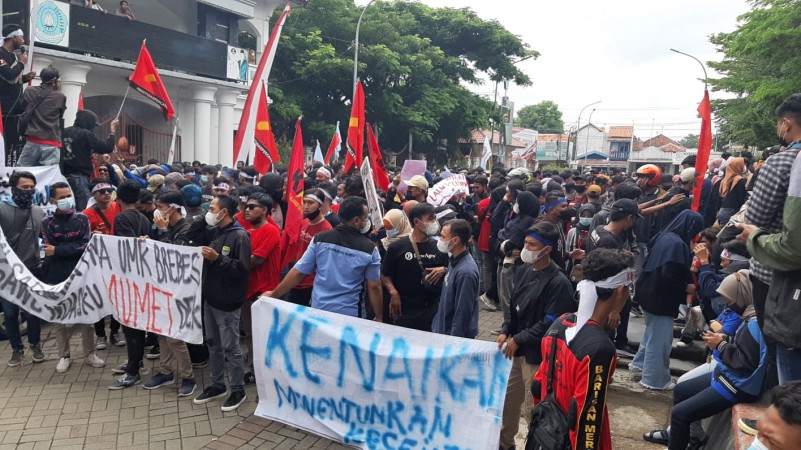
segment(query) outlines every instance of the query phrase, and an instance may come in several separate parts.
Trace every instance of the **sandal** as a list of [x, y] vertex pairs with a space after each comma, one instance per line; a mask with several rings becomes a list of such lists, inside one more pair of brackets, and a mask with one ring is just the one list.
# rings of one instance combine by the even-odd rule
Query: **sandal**
[[665, 429], [661, 429], [659, 430], [654, 430], [643, 434], [643, 438], [644, 440], [652, 443], [664, 445], [668, 445], [669, 441], [669, 432]]

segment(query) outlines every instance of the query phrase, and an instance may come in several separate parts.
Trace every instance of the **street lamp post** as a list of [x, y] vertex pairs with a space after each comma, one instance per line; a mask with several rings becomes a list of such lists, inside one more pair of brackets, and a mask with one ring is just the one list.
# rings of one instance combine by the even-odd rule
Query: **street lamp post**
[[691, 55], [672, 48], [671, 47], [671, 51], [691, 58], [698, 62], [700, 66], [701, 66], [704, 73], [704, 77], [705, 89], [706, 91], [708, 88], [708, 78], [705, 66], [697, 57]]
[[354, 66], [353, 75], [353, 95], [355, 96], [357, 80], [358, 72], [359, 41], [360, 26], [365, 13], [367, 9], [375, 0], [371, 0], [363, 9], [358, 20], [356, 30], [354, 46], [355, 46]]
[[[586, 167], [586, 165], [589, 143], [589, 129], [588, 127], [587, 137], [585, 141], [585, 151], [584, 162], [583, 166]], [[588, 126], [591, 126], [591, 120], [592, 116], [596, 110], [595, 107], [591, 112], [588, 121]]]
[[[576, 125], [576, 132], [574, 145], [571, 159], [575, 162], [577, 154], [578, 134], [580, 129], [580, 122], [581, 116], [586, 108], [597, 104], [601, 102], [601, 100], [594, 102], [589, 104], [583, 107], [580, 112]], [[569, 167], [569, 161], [568, 164]]]

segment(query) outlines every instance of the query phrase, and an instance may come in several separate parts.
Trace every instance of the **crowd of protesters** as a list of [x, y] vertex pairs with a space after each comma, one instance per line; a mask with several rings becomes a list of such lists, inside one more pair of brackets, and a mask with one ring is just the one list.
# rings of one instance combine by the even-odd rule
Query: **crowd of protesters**
[[[58, 326], [58, 373], [70, 370], [70, 334], [80, 330], [85, 365], [105, 366], [98, 353], [112, 346], [125, 346], [128, 357], [109, 389], [125, 389], [141, 383], [146, 390], [177, 384], [177, 396], [192, 397], [197, 387], [193, 369], [211, 366], [211, 380], [193, 402], [200, 404], [223, 398], [222, 410], [233, 411], [246, 401], [245, 384], [254, 382], [251, 304], [263, 295], [314, 308], [413, 329], [473, 339], [479, 334], [479, 309], [502, 311], [503, 325], [496, 333], [498, 349], [513, 362], [503, 411], [500, 447], [514, 448], [521, 415], [542, 424], [545, 401], [553, 401], [571, 420], [568, 434], [571, 448], [612, 448], [605, 396], [619, 357], [629, 360], [628, 368], [646, 390], [674, 391], [670, 427], [647, 433], [644, 438], [676, 450], [701, 447], [706, 440], [699, 421], [741, 402], [752, 402], [778, 384], [769, 422], [745, 420], [743, 427], [759, 433], [762, 444], [772, 450], [791, 448], [773, 430], [782, 423], [797, 434], [801, 426], [797, 413], [801, 372], [801, 330], [794, 322], [801, 285], [801, 161], [801, 95], [791, 95], [775, 110], [781, 146], [764, 152], [758, 161], [749, 151], [712, 160], [705, 173], [696, 173], [695, 157], [687, 157], [679, 174], [666, 173], [654, 165], [644, 165], [630, 175], [620, 171], [535, 171], [519, 168], [428, 170], [405, 179], [390, 166], [390, 189], [378, 193], [385, 209], [382, 223], [371, 222], [359, 172], [344, 173], [340, 164], [307, 166], [303, 186], [303, 219], [297, 248], [287, 257], [280, 241], [288, 217], [285, 168], [264, 175], [240, 161], [234, 168], [195, 162], [166, 164], [153, 160], [139, 167], [113, 163], [115, 136], [95, 138], [96, 114], [79, 111], [74, 124], [53, 138], [70, 140], [63, 148], [29, 136], [21, 157], [30, 165], [59, 163], [68, 182], [49, 187], [56, 213], [48, 217], [31, 201], [36, 180], [30, 172], [18, 171], [9, 180], [12, 193], [0, 202], [0, 226], [23, 263], [39, 278], [53, 284], [67, 279], [94, 232], [200, 247], [204, 262], [202, 289], [205, 343], [198, 346], [122, 326], [111, 317], [92, 326]], [[19, 329], [20, 315], [26, 320], [32, 361], [43, 362], [39, 319], [2, 300], [6, 328], [13, 351], [8, 366], [20, 365], [25, 351]], [[710, 348], [711, 360], [676, 381], [670, 376], [671, 349], [696, 345]], [[428, 202], [428, 191], [441, 180], [458, 173], [465, 176], [471, 188], [436, 206]], [[629, 316], [644, 316], [645, 333], [638, 346], [629, 342]], [[161, 359], [161, 367], [147, 380], [141, 380], [143, 359]], [[42, 72], [45, 89], [58, 89], [58, 73]], [[698, 210], [692, 209], [694, 186], [702, 185]], [[677, 320], [684, 326], [679, 340], [672, 336]], [[39, 256], [38, 239], [44, 243], [44, 261]], [[783, 395], [795, 399], [791, 409]]]

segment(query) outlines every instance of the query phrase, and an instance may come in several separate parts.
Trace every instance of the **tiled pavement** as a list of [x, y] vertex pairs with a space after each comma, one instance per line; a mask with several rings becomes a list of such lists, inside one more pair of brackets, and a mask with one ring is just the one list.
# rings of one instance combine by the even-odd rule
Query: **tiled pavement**
[[[294, 428], [252, 416], [256, 406], [256, 386], [246, 386], [248, 400], [237, 412], [221, 413], [220, 402], [211, 402], [205, 405], [194, 405], [190, 398], [177, 399], [177, 384], [155, 390], [146, 390], [138, 386], [113, 392], [106, 387], [115, 379], [109, 370], [127, 359], [125, 348], [112, 347], [97, 354], [106, 361], [106, 368], [94, 368], [84, 365], [82, 358], [75, 358], [69, 372], [62, 374], [54, 372], [58, 359], [53, 328], [46, 325], [42, 332], [42, 344], [47, 360], [36, 365], [29, 361], [21, 366], [12, 368], [5, 365], [12, 352], [7, 341], [0, 342], [0, 449], [96, 449], [131, 448], [154, 449], [197, 449], [206, 446], [213, 449], [256, 448], [279, 449], [346, 448], [329, 440], [305, 433]], [[501, 314], [481, 311], [479, 339], [491, 339], [490, 330], [500, 328]], [[210, 374], [209, 368], [194, 371], [199, 384], [196, 395], [204, 388]], [[81, 355], [79, 335], [72, 339], [72, 356]], [[145, 362], [145, 367], [152, 370], [158, 367], [158, 360]], [[26, 359], [31, 356], [26, 348]]]

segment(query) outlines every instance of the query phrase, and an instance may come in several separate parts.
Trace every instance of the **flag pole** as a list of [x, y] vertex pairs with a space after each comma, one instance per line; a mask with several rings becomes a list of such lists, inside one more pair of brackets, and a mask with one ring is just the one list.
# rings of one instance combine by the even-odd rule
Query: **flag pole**
[[175, 151], [176, 138], [177, 132], [179, 125], [179, 118], [176, 116], [174, 119], [174, 127], [172, 135], [170, 147], [169, 151], [167, 164], [172, 165], [174, 159]]
[[119, 119], [120, 116], [123, 109], [124, 104], [129, 92], [130, 88], [130, 84], [129, 84], [124, 95], [123, 99], [115, 119]]

